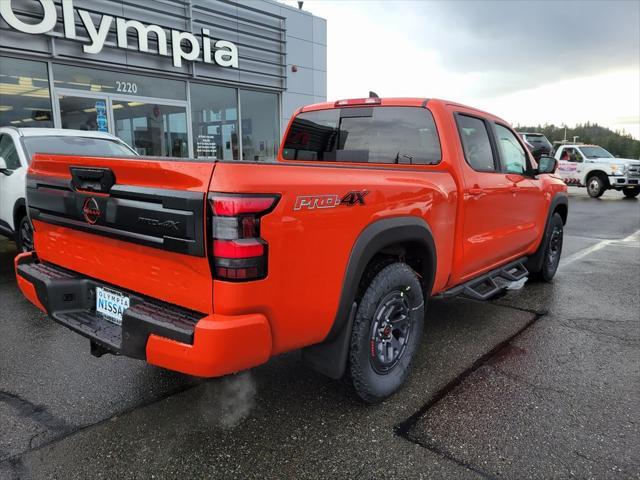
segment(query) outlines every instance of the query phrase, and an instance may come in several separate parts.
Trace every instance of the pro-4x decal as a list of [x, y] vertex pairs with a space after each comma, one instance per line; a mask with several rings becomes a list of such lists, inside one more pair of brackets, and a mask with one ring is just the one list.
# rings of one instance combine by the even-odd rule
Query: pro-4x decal
[[293, 211], [304, 209], [316, 209], [333, 208], [342, 205], [348, 206], [361, 205], [365, 205], [365, 197], [369, 192], [365, 190], [360, 191], [350, 191], [341, 197], [336, 194], [297, 196]]

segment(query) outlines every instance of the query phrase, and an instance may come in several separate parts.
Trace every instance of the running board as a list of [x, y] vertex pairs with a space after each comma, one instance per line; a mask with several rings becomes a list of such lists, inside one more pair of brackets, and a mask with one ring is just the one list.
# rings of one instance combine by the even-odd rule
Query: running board
[[452, 288], [436, 296], [443, 298], [449, 298], [457, 296], [463, 296], [478, 300], [486, 300], [499, 293], [505, 289], [509, 284], [527, 277], [529, 273], [524, 264], [527, 259], [525, 257], [493, 270], [458, 286]]

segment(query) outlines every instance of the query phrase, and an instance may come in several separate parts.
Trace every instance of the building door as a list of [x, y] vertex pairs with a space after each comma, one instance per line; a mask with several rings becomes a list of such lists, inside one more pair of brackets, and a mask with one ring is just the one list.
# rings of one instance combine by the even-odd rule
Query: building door
[[109, 124], [107, 104], [107, 98], [104, 96], [90, 96], [70, 95], [66, 94], [58, 94], [59, 109], [61, 118], [61, 127], [67, 129], [72, 129], [107, 132], [109, 131]]
[[131, 101], [112, 99], [112, 108], [114, 123], [114, 134], [130, 145], [141, 155], [179, 157], [189, 157], [189, 146], [187, 112], [186, 106], [161, 104], [153, 102], [142, 102], [136, 99]]
[[61, 128], [108, 132], [120, 138], [142, 155], [155, 156], [190, 157], [189, 126], [187, 111], [187, 102], [183, 101], [162, 100], [153, 98], [118, 95], [78, 91], [57, 88], [56, 93], [60, 115]]

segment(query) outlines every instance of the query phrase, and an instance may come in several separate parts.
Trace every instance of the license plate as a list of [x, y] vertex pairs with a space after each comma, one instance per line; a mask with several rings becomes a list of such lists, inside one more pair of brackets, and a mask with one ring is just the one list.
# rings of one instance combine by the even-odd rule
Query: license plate
[[117, 325], [121, 325], [123, 312], [130, 306], [130, 299], [121, 293], [113, 290], [101, 287], [96, 287], [96, 312], [101, 315], [107, 320]]

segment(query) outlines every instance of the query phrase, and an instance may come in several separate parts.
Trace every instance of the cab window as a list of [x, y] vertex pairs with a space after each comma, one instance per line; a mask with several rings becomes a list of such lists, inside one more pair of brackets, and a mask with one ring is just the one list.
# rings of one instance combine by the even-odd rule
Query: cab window
[[571, 147], [566, 147], [561, 154], [560, 159], [561, 160], [577, 163], [583, 162], [583, 158], [580, 152], [576, 149]]
[[499, 124], [496, 124], [496, 136], [502, 162], [506, 173], [520, 174], [524, 175], [528, 170], [527, 156], [525, 150], [518, 141], [515, 135], [507, 128]]
[[9, 134], [0, 134], [0, 157], [3, 157], [9, 170], [15, 170], [21, 167], [19, 156], [17, 152], [13, 141]]
[[462, 144], [466, 161], [474, 170], [482, 172], [496, 172], [496, 165], [489, 135], [485, 122], [478, 118], [461, 114], [457, 114], [456, 118], [458, 129]]

